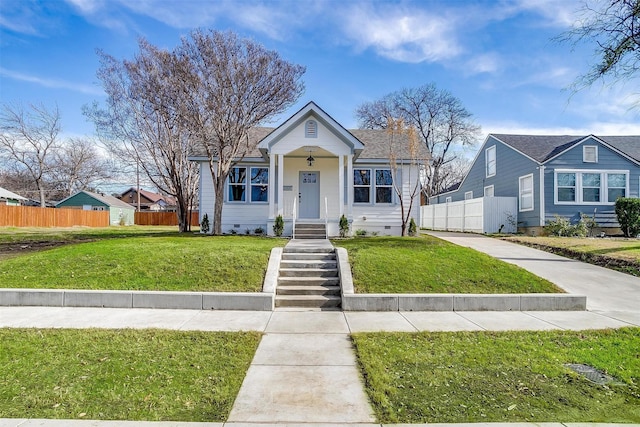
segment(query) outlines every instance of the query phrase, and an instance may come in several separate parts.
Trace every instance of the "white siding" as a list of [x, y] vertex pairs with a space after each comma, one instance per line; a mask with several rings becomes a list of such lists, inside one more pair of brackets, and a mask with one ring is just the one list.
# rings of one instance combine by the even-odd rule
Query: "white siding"
[[[284, 136], [275, 144], [271, 148], [271, 152], [275, 154], [286, 154], [305, 146], [319, 146], [323, 149], [337, 155], [346, 155], [351, 153], [351, 149], [330, 130], [326, 127], [314, 116], [310, 116]], [[316, 120], [318, 126], [316, 138], [305, 138], [305, 123], [310, 119]]]

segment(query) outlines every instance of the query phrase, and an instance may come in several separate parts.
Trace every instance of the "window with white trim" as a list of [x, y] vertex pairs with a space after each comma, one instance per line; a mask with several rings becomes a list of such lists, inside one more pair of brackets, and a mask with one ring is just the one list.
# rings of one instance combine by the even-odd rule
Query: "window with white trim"
[[[266, 167], [241, 167], [233, 167], [230, 172], [227, 183], [228, 188], [227, 193], [227, 202], [253, 202], [257, 203], [264, 202], [268, 202], [269, 169]], [[247, 173], [251, 174], [248, 177]], [[249, 191], [249, 196], [246, 195]]]
[[450, 196], [446, 197], [445, 201], [446, 203], [450, 203], [452, 202], [452, 198], [453, 197]]
[[596, 146], [583, 146], [583, 162], [586, 163], [597, 163], [598, 161], [598, 147]]
[[555, 204], [613, 204], [618, 197], [626, 197], [628, 192], [629, 171], [571, 170], [555, 170]]
[[[354, 203], [364, 203], [387, 204], [393, 203], [393, 177], [390, 169], [354, 169]], [[372, 181], [372, 174], [374, 179]]]
[[485, 150], [486, 175], [486, 177], [491, 177], [496, 175], [496, 145], [490, 147]]
[[469, 192], [465, 192], [464, 196], [465, 200], [468, 200], [473, 199], [473, 191], [467, 191]]
[[530, 211], [534, 209], [534, 189], [533, 174], [519, 177], [519, 212]]
[[485, 186], [484, 189], [484, 196], [487, 197], [494, 197], [494, 185], [489, 185], [491, 186]]

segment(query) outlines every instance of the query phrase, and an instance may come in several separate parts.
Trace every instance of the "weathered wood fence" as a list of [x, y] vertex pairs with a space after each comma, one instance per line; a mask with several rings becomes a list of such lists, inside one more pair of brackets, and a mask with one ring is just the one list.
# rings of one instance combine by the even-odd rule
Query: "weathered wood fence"
[[99, 227], [109, 227], [109, 211], [90, 211], [78, 209], [28, 207], [24, 206], [12, 206], [0, 205], [0, 226], [27, 227], [69, 227], [76, 226]]
[[[154, 225], [177, 226], [178, 224], [177, 212], [135, 212], [135, 225]], [[192, 211], [191, 216], [191, 226], [199, 226], [199, 216], [198, 211]]]

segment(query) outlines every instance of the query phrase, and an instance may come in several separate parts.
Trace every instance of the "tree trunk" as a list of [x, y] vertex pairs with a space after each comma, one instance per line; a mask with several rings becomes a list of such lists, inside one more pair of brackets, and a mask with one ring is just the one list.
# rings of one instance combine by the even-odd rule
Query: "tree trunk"
[[187, 204], [182, 198], [178, 198], [176, 207], [177, 211], [179, 226], [179, 232], [181, 233], [190, 231], [190, 211]]
[[37, 187], [39, 191], [40, 199], [40, 207], [42, 208], [46, 208], [45, 193], [44, 187], [42, 181], [40, 180], [36, 180]]
[[222, 216], [224, 196], [224, 180], [219, 177], [214, 181], [215, 189], [215, 198], [213, 226], [213, 235], [222, 235]]

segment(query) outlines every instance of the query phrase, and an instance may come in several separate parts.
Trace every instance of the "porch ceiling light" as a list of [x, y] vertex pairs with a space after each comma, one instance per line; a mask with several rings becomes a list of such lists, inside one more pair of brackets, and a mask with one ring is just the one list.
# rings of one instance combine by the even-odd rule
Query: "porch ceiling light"
[[314, 157], [310, 154], [308, 158], [307, 156], [306, 162], [307, 160], [308, 166], [313, 166], [313, 162], [315, 161]]

